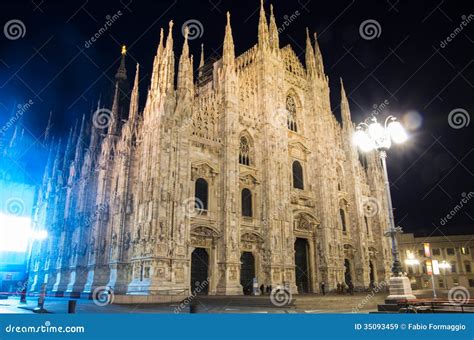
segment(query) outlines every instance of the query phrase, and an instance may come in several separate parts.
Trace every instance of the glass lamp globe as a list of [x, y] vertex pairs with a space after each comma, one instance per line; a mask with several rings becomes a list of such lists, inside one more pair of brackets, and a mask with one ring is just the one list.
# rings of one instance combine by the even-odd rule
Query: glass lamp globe
[[405, 130], [402, 125], [398, 122], [397, 121], [393, 121], [389, 123], [387, 128], [391, 138], [395, 143], [399, 144], [405, 142], [408, 138], [408, 137]]
[[385, 134], [385, 133], [384, 129], [380, 123], [374, 122], [369, 125], [368, 132], [369, 135], [372, 140], [376, 141], [382, 138], [384, 138]]
[[367, 152], [373, 150], [375, 146], [374, 145], [371, 139], [367, 133], [362, 130], [358, 129], [354, 134], [354, 142], [362, 151]]

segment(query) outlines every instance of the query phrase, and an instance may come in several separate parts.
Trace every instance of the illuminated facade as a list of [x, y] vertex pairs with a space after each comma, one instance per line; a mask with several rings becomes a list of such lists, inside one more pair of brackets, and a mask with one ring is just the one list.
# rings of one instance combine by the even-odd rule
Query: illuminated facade
[[341, 82], [341, 125], [331, 112], [328, 82], [318, 44], [307, 37], [305, 68], [289, 45], [280, 49], [277, 26], [272, 12], [269, 24], [262, 6], [258, 28], [258, 43], [240, 56], [235, 56], [229, 15], [227, 19], [222, 59], [206, 64], [202, 55], [195, 75], [186, 38], [179, 59], [177, 82], [175, 86], [175, 62], [171, 21], [166, 41], [162, 30], [145, 107], [138, 110], [138, 65], [129, 101], [123, 94], [127, 78], [124, 52], [118, 73], [114, 99], [110, 112], [99, 108], [90, 120], [84, 118], [79, 131], [71, 131], [64, 156], [59, 146], [52, 149], [34, 219], [37, 227], [46, 226], [50, 238], [32, 251], [32, 292], [46, 282], [47, 289], [58, 294], [89, 294], [102, 285], [111, 287], [117, 295], [181, 296], [189, 294], [197, 283], [206, 280], [205, 290], [208, 294], [225, 295], [249, 293], [254, 276], [259, 285], [287, 285], [293, 293], [318, 292], [320, 283], [325, 281], [327, 289], [335, 289], [338, 282], [352, 281], [357, 289], [368, 288], [371, 282], [384, 281], [390, 274], [391, 255], [388, 240], [382, 235], [388, 228], [381, 168], [375, 154], [369, 154], [363, 166], [351, 141], [353, 130], [348, 102]]

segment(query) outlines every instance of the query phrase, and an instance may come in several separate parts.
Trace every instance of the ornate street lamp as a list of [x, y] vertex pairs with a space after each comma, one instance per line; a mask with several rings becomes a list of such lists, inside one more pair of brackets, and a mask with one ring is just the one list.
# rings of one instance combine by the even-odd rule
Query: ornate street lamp
[[385, 236], [391, 237], [393, 259], [392, 272], [392, 277], [390, 280], [390, 296], [393, 298], [414, 298], [408, 278], [402, 276], [402, 267], [400, 262], [396, 235], [402, 232], [402, 228], [395, 226], [386, 161], [387, 153], [393, 143], [400, 144], [405, 142], [408, 138], [406, 131], [400, 123], [392, 116], [388, 116], [385, 120], [384, 126], [378, 123], [376, 118], [372, 117], [367, 121], [359, 124], [356, 128], [354, 135], [354, 142], [363, 152], [377, 151], [382, 164], [384, 181], [386, 191], [388, 208], [388, 218], [389, 230], [385, 231]]

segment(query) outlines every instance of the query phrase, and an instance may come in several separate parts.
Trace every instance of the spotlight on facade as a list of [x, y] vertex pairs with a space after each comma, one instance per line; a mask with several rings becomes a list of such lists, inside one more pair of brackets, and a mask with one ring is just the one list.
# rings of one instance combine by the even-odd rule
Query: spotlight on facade
[[26, 252], [28, 246], [28, 242], [31, 235], [30, 224], [31, 226], [31, 220], [29, 217], [10, 215], [0, 213], [0, 252]]

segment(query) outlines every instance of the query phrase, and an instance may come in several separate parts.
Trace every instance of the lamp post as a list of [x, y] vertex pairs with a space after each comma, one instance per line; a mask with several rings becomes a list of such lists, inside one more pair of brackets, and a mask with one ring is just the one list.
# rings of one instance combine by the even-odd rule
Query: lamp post
[[398, 245], [396, 235], [402, 232], [401, 227], [395, 226], [388, 174], [386, 162], [387, 152], [390, 148], [393, 142], [397, 144], [404, 143], [408, 137], [402, 125], [392, 116], [388, 116], [385, 120], [384, 125], [378, 123], [376, 117], [371, 117], [368, 121], [360, 123], [356, 128], [354, 135], [354, 142], [364, 152], [376, 151], [381, 161], [383, 170], [383, 177], [388, 208], [388, 222], [389, 228], [384, 235], [390, 237], [391, 241], [393, 259], [392, 272], [392, 276], [390, 280], [390, 295], [393, 299], [404, 298], [415, 298], [412, 293], [410, 283], [408, 278], [402, 276], [402, 268], [399, 257]]

